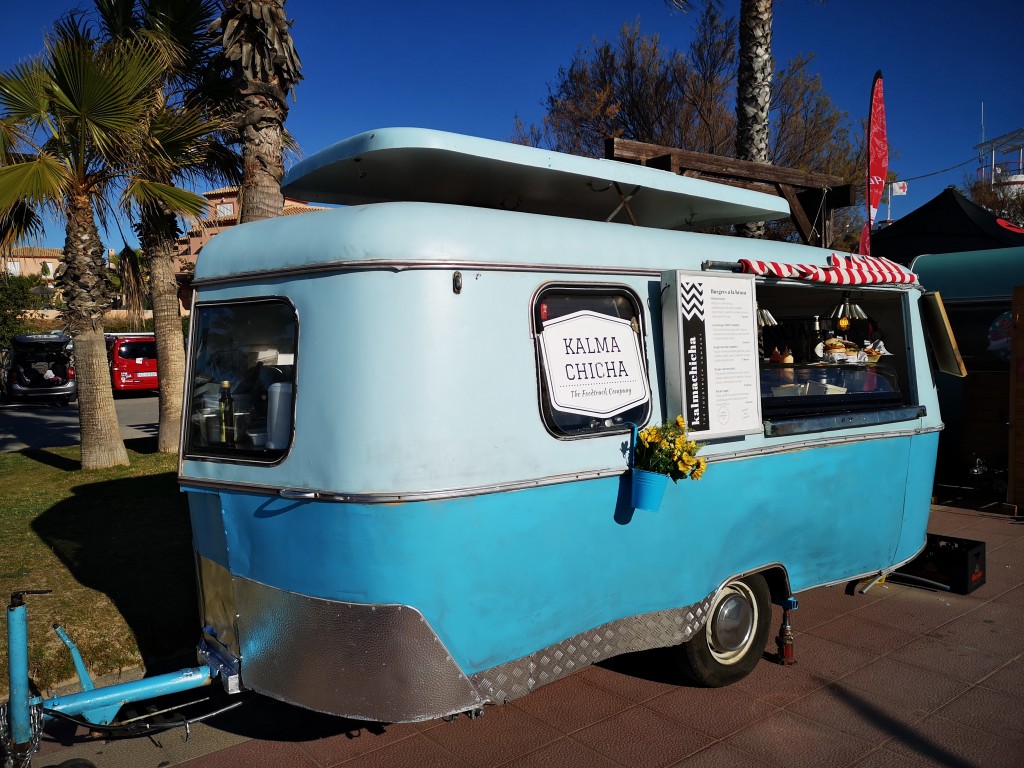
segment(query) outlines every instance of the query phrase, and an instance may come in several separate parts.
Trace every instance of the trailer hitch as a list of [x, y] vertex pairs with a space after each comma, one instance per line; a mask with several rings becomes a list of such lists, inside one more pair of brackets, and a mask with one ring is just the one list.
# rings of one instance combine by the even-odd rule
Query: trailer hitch
[[[108, 726], [124, 704], [198, 688], [212, 683], [213, 674], [209, 666], [205, 665], [132, 681], [97, 688], [89, 675], [80, 653], [68, 634], [56, 624], [54, 629], [71, 654], [82, 688], [81, 692], [44, 698], [30, 694], [26, 596], [50, 594], [50, 590], [22, 590], [12, 593], [7, 610], [8, 668], [10, 688], [10, 700], [0, 706], [0, 767], [5, 768], [30, 768], [33, 753], [37, 752], [45, 719], [57, 716], [71, 717], [81, 716], [91, 725]], [[88, 762], [75, 760], [76, 768], [86, 768]]]

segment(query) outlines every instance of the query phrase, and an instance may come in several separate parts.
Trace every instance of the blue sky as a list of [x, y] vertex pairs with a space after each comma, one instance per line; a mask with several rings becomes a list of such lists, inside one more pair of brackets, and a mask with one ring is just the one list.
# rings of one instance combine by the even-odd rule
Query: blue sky
[[[595, 40], [615, 40], [622, 25], [638, 20], [643, 34], [659, 35], [665, 49], [685, 50], [693, 34], [696, 15], [669, 11], [661, 0], [559, 0], [486, 3], [457, 0], [447, 3], [289, 0], [286, 5], [304, 72], [287, 124], [305, 156], [357, 132], [391, 126], [428, 127], [501, 140], [510, 138], [516, 114], [528, 122], [540, 122], [548, 86], [579, 48]], [[973, 147], [980, 142], [983, 102], [986, 139], [1024, 127], [1022, 0], [827, 0], [776, 0], [773, 49], [778, 67], [799, 52], [815, 54], [811, 69], [822, 77], [824, 89], [857, 127], [866, 115], [874, 71], [883, 70], [891, 170], [910, 182], [908, 196], [893, 199], [892, 218], [899, 218], [976, 171]], [[33, 3], [7, 3], [2, 21], [5, 43], [0, 54], [0, 69], [40, 50], [43, 33], [58, 14], [81, 3], [39, 0]], [[50, 225], [42, 245], [61, 247], [64, 233]], [[739, 0], [721, 0], [724, 11], [735, 16]]]

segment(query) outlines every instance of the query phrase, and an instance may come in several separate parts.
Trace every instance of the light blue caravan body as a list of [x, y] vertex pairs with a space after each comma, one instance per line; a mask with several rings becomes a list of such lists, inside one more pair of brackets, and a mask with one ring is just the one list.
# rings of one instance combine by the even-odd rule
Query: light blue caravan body
[[[924, 543], [940, 422], [920, 310], [923, 294], [915, 285], [835, 287], [742, 275], [718, 267], [746, 258], [826, 266], [830, 251], [694, 232], [690, 229], [787, 215], [781, 198], [631, 165], [428, 131], [392, 128], [350, 138], [300, 163], [285, 179], [286, 195], [348, 206], [239, 226], [212, 239], [197, 261], [180, 482], [190, 501], [204, 625], [203, 652], [230, 684], [331, 714], [386, 721], [424, 720], [505, 702], [583, 666], [626, 651], [677, 645], [699, 682], [721, 685], [734, 665], [748, 671], [763, 651], [770, 611], [760, 595], [766, 585], [779, 604], [804, 589], [883, 573], [918, 554]], [[744, 425], [696, 431], [709, 464], [704, 479], [670, 484], [657, 512], [633, 508], [629, 446], [635, 428], [692, 413], [679, 397], [688, 331], [670, 327], [677, 316], [673, 285], [704, 278], [740, 298], [736, 315], [707, 308], [710, 396], [742, 400]], [[814, 315], [828, 334], [827, 311], [846, 297], [866, 310], [865, 341], [883, 339], [888, 356], [821, 362], [811, 336]], [[595, 339], [613, 353], [619, 327], [636, 341], [636, 351], [622, 354], [636, 376], [620, 387], [616, 368], [558, 363]], [[557, 318], [580, 324], [576, 337], [551, 337]], [[757, 330], [754, 299], [778, 324]], [[576, 409], [572, 396], [595, 401]]]

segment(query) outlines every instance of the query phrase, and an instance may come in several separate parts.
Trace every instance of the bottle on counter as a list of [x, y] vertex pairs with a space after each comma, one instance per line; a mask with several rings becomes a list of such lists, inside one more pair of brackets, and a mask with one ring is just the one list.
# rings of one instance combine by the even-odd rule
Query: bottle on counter
[[231, 385], [230, 381], [222, 381], [220, 385], [219, 413], [220, 429], [220, 442], [225, 445], [234, 446], [234, 417], [233, 400], [231, 392]]
[[808, 340], [806, 355], [806, 362], [818, 362], [824, 359], [824, 337], [821, 330], [819, 315], [813, 316], [813, 324], [811, 334]]

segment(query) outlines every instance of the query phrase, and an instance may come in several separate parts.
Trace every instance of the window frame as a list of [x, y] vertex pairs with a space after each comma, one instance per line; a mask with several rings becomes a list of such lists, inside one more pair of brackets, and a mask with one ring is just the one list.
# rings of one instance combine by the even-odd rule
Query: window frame
[[[557, 440], [578, 440], [630, 433], [635, 422], [623, 416], [642, 407], [642, 417], [635, 420], [636, 426], [642, 426], [649, 422], [653, 411], [654, 390], [651, 386], [649, 355], [647, 347], [648, 322], [644, 312], [645, 304], [635, 289], [624, 283], [555, 281], [543, 284], [535, 291], [530, 302], [530, 327], [534, 342], [535, 366], [538, 411], [546, 431]], [[637, 323], [638, 346], [640, 350], [642, 374], [646, 380], [648, 396], [644, 403], [633, 406], [615, 415], [601, 419], [599, 424], [592, 424], [599, 419], [591, 418], [591, 427], [570, 431], [558, 424], [555, 418], [556, 413], [564, 414], [563, 418], [570, 417], [569, 412], [555, 410], [548, 392], [548, 381], [541, 341], [542, 326], [543, 320], [540, 316], [540, 307], [545, 296], [557, 293], [602, 296], [618, 295], [626, 299], [634, 310]], [[573, 413], [574, 418], [586, 418]], [[554, 315], [560, 317], [571, 313]]]
[[[193, 305], [186, 372], [186, 387], [182, 419], [183, 428], [182, 455], [184, 459], [222, 463], [252, 464], [270, 466], [279, 464], [287, 458], [295, 443], [295, 415], [298, 388], [299, 330], [299, 315], [295, 305], [288, 297], [275, 295], [199, 302]], [[279, 305], [289, 309], [293, 323], [291, 378], [292, 391], [288, 407], [290, 428], [287, 446], [279, 450], [264, 448], [258, 452], [258, 447], [249, 448], [227, 447], [212, 448], [194, 443], [195, 430], [194, 425], [196, 391], [194, 370], [201, 350], [198, 339], [201, 323], [197, 322], [204, 312], [222, 308], [248, 306], [254, 305]]]
[[[864, 305], [868, 315], [874, 320], [883, 317], [888, 321], [875, 328], [887, 339], [886, 346], [895, 357], [883, 357], [873, 365], [838, 363], [820, 364], [800, 362], [790, 366], [766, 362], [773, 343], [765, 338], [764, 355], [759, 364], [759, 380], [765, 437], [776, 437], [913, 420], [926, 414], [916, 383], [916, 361], [912, 355], [910, 318], [913, 311], [908, 293], [879, 287], [828, 285], [766, 284], [759, 281], [756, 287], [759, 306], [770, 310], [783, 325], [807, 321], [808, 296], [824, 310], [846, 294], [851, 294], [854, 301]], [[786, 402], [765, 393], [766, 373], [774, 369], [792, 369], [790, 375], [807, 377], [823, 370], [841, 376], [845, 372], [874, 371], [879, 377], [891, 373], [896, 389], [880, 390], [877, 396], [856, 392], [785, 398]], [[834, 335], [828, 317], [819, 313], [823, 337]], [[779, 298], [788, 295], [801, 299], [788, 305]], [[859, 345], [859, 339], [850, 339]]]

